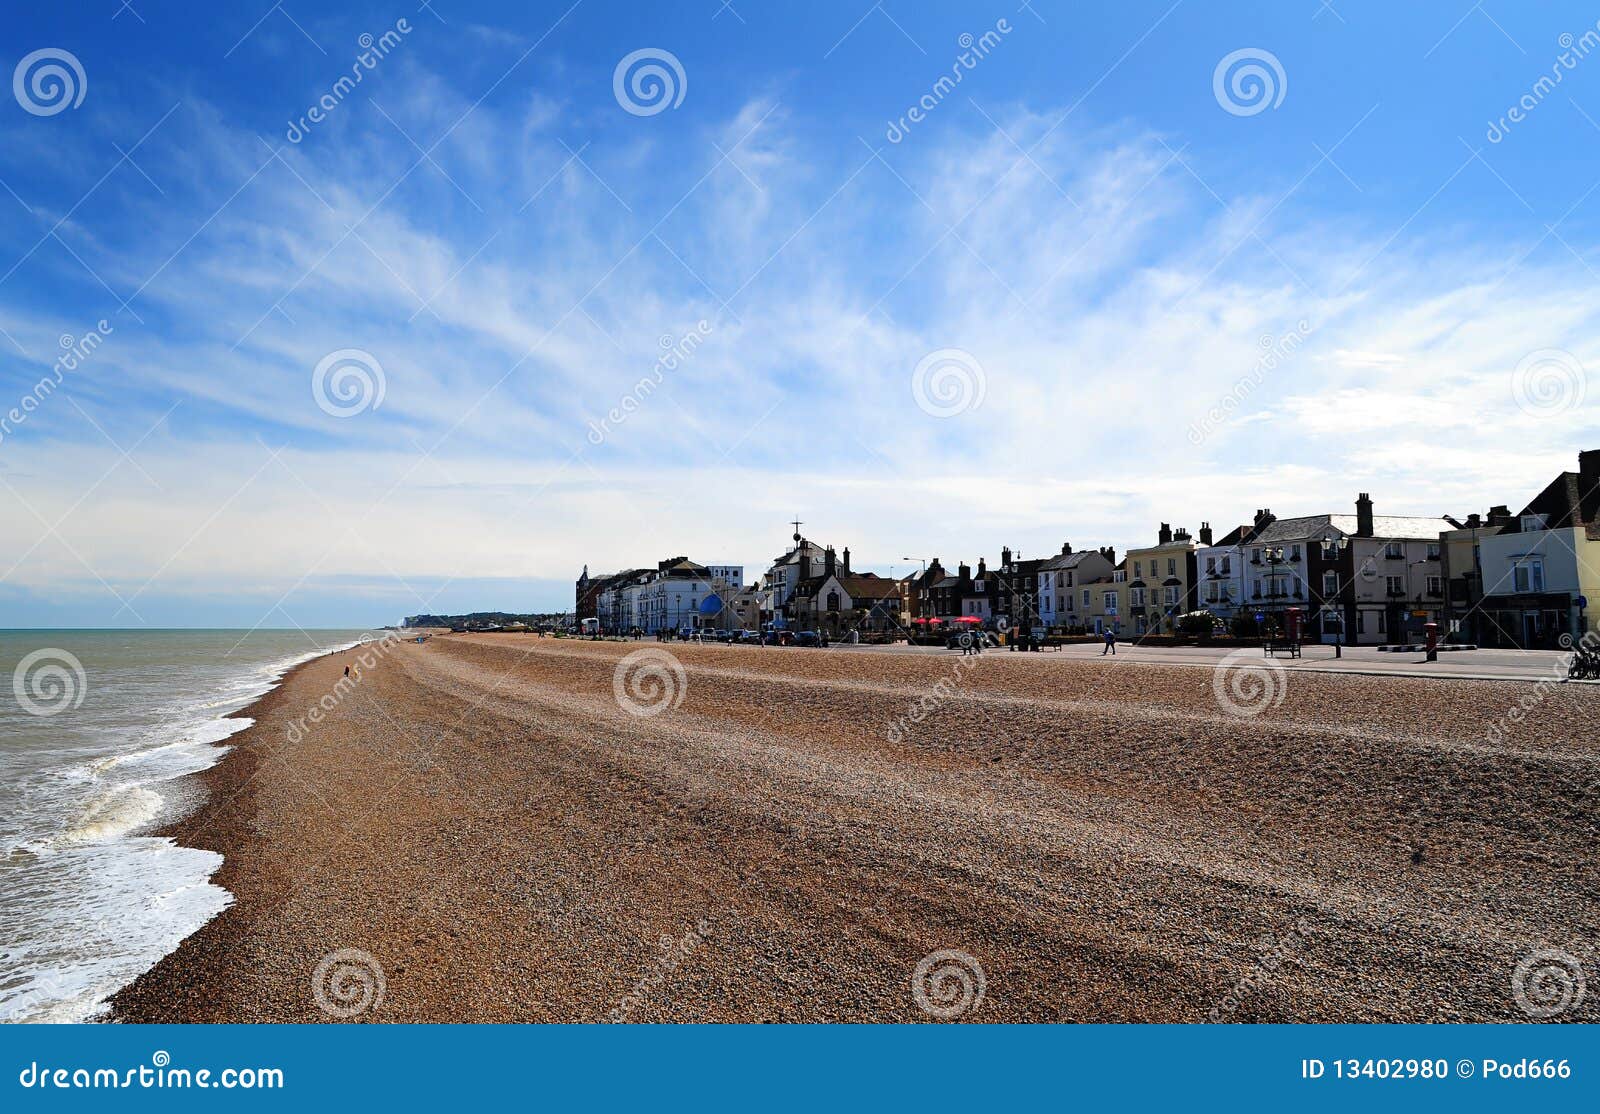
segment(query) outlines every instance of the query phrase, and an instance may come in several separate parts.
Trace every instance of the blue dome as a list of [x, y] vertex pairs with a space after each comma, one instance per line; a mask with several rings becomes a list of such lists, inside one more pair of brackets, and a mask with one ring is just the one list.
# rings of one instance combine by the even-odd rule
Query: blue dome
[[717, 594], [713, 593], [705, 598], [699, 606], [699, 613], [708, 616], [718, 614], [723, 608], [723, 602]]

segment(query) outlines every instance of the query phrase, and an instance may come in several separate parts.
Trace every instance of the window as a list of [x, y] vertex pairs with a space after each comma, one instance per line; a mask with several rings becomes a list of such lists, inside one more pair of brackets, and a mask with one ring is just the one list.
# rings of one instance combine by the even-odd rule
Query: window
[[1324, 597], [1330, 597], [1337, 596], [1339, 589], [1339, 581], [1338, 574], [1332, 571], [1328, 571], [1323, 574], [1323, 584], [1322, 589]]
[[1230, 559], [1227, 555], [1222, 558], [1221, 569], [1221, 573], [1225, 576], [1230, 574]]
[[1215, 556], [1208, 556], [1206, 562], [1207, 575], [1215, 576], [1217, 572], [1217, 562]]
[[1375, 612], [1377, 622], [1376, 625], [1378, 633], [1386, 633], [1386, 616], [1383, 611]]
[[1167, 558], [1167, 573], [1170, 577], [1176, 575], [1176, 563], [1175, 558]]
[[1118, 604], [1117, 593], [1113, 591], [1108, 591], [1103, 593], [1103, 610], [1108, 615], [1116, 615], [1118, 612]]
[[1130, 590], [1130, 605], [1136, 607], [1140, 607], [1145, 605], [1145, 589], [1140, 587], [1135, 587]]
[[1435, 575], [1431, 575], [1426, 578], [1426, 595], [1438, 597], [1442, 595], [1442, 577]]
[[1289, 560], [1294, 561], [1299, 561], [1301, 558], [1301, 549], [1300, 545], [1296, 544], [1290, 547]]
[[1426, 550], [1426, 559], [1431, 560], [1440, 560], [1441, 548], [1439, 543], [1428, 543]]
[[840, 594], [836, 591], [830, 591], [827, 598], [827, 610], [832, 611], [836, 611], [840, 610]]
[[1259, 598], [1262, 593], [1262, 582], [1259, 577], [1254, 579], [1254, 595]]
[[1525, 532], [1541, 531], [1546, 529], [1547, 518], [1544, 514], [1526, 514], [1521, 517], [1520, 524], [1521, 530]]
[[1543, 558], [1538, 556], [1519, 557], [1513, 567], [1513, 590], [1518, 593], [1539, 592], [1544, 591], [1544, 581]]
[[1358, 634], [1364, 634], [1366, 631], [1366, 618], [1367, 612], [1363, 611], [1358, 611], [1357, 616], [1357, 630]]
[[1176, 605], [1179, 601], [1179, 586], [1168, 586], [1165, 590], [1165, 597], [1164, 602], [1166, 606], [1171, 607]]
[[1142, 577], [1142, 563], [1137, 561], [1134, 563], [1134, 576], [1136, 580]]
[[1385, 556], [1390, 559], [1398, 559], [1403, 558], [1404, 554], [1402, 543], [1395, 541], [1391, 541], [1386, 544]]
[[1082, 590], [1082, 606], [1086, 609], [1091, 606], [1091, 589], [1086, 588]]
[[1261, 563], [1262, 555], [1262, 551], [1259, 547], [1252, 550], [1251, 562], [1257, 564]]
[[1404, 595], [1403, 577], [1391, 575], [1386, 577], [1386, 585], [1388, 594], [1392, 596]]

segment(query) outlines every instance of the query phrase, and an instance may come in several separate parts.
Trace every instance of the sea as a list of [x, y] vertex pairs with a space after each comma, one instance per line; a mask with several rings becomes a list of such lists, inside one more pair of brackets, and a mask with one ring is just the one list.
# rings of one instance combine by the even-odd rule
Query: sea
[[222, 759], [228, 738], [252, 724], [249, 718], [223, 718], [272, 689], [292, 665], [376, 636], [365, 630], [0, 630], [0, 1022], [79, 1022], [103, 1018], [107, 1000], [230, 904], [232, 896], [212, 881], [223, 856], [150, 834], [201, 804], [203, 792], [191, 776]]

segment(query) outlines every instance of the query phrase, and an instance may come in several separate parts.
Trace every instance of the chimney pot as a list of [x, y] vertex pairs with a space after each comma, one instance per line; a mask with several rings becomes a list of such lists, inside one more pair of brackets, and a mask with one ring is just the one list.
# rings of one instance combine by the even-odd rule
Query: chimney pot
[[1368, 493], [1359, 493], [1356, 503], [1357, 518], [1358, 524], [1357, 535], [1363, 537], [1373, 537], [1375, 532], [1373, 509], [1373, 503]]
[[1600, 449], [1596, 449], [1579, 452], [1579, 470], [1580, 476], [1587, 480], [1600, 482]]

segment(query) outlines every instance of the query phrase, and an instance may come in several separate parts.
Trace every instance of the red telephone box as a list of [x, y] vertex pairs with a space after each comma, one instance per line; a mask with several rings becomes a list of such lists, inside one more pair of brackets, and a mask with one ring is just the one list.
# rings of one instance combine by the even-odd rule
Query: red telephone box
[[1301, 641], [1303, 618], [1303, 609], [1298, 607], [1290, 607], [1285, 610], [1285, 626], [1284, 635], [1285, 641], [1291, 645], [1299, 645]]

